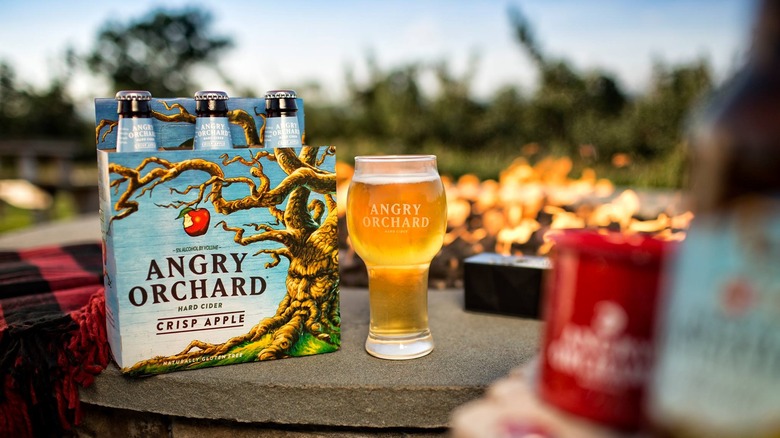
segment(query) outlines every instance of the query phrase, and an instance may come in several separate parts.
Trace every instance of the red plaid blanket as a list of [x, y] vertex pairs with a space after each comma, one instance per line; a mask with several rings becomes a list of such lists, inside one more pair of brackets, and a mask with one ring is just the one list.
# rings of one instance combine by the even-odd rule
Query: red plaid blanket
[[0, 252], [0, 375], [4, 387], [0, 391], [0, 436], [61, 436], [81, 419], [77, 385], [88, 386], [107, 365], [110, 356], [105, 329], [105, 306], [102, 282], [102, 252], [99, 243], [58, 247], [49, 247], [13, 252]]

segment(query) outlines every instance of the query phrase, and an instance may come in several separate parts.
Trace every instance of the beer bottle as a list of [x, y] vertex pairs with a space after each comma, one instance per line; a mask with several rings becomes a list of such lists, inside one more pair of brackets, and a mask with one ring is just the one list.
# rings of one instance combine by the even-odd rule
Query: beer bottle
[[209, 150], [232, 149], [233, 145], [228, 116], [228, 111], [227, 102], [229, 98], [226, 92], [219, 91], [197, 91], [194, 96], [196, 107], [196, 117], [195, 132], [193, 150]]
[[292, 90], [272, 90], [265, 93], [265, 112], [266, 116], [264, 136], [264, 146], [268, 148], [287, 147], [298, 147], [302, 146], [302, 139], [297, 116], [298, 110], [296, 100], [296, 93]]
[[649, 413], [661, 431], [679, 437], [780, 437], [780, 0], [766, 0], [760, 3], [750, 51], [745, 65], [714, 98], [693, 124], [690, 157], [690, 194], [695, 217], [677, 256], [667, 269], [669, 276], [664, 316], [661, 320], [656, 371], [649, 404]]
[[151, 116], [151, 92], [139, 90], [124, 90], [116, 93], [118, 121], [117, 146], [117, 152], [153, 151], [157, 150], [156, 138]]

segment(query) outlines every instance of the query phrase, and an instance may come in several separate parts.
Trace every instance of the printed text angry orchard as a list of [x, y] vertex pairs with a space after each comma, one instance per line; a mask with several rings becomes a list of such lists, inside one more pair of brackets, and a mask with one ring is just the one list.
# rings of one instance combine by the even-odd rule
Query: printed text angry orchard
[[362, 218], [363, 227], [386, 228], [426, 228], [430, 223], [430, 218], [421, 215], [420, 210], [422, 204], [398, 203], [384, 203], [380, 204], [371, 204], [368, 215]]
[[[260, 276], [228, 275], [242, 273], [242, 264], [248, 253], [210, 254], [199, 254], [166, 257], [160, 260], [150, 259], [145, 284], [133, 286], [128, 292], [128, 297], [131, 304], [137, 307], [152, 304], [211, 298], [224, 298], [262, 294], [266, 288], [266, 280]], [[172, 283], [165, 280], [178, 279]]]

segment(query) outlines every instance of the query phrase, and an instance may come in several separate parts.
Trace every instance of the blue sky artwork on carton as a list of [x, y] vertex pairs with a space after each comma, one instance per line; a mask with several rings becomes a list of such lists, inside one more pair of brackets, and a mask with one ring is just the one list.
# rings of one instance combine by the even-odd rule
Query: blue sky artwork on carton
[[194, 132], [194, 103], [193, 99], [153, 99], [152, 110], [158, 145], [165, 151], [116, 153], [116, 100], [96, 99], [96, 136], [100, 177], [101, 216], [105, 248], [108, 334], [115, 360], [126, 373], [139, 375], [336, 351], [340, 344], [340, 322], [338, 302], [338, 262], [335, 190], [335, 147], [262, 148], [263, 99], [230, 99], [230, 119], [235, 150], [197, 151], [189, 150]]

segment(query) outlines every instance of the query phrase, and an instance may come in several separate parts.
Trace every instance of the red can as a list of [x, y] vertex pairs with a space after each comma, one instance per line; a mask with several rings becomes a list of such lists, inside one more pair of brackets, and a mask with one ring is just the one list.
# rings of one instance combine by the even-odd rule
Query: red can
[[568, 231], [556, 238], [553, 268], [547, 281], [544, 311], [546, 324], [542, 349], [539, 388], [541, 398], [562, 409], [613, 427], [636, 430], [642, 423], [644, 395], [654, 362], [653, 340], [663, 256], [670, 248], [670, 243], [646, 236], [614, 233], [604, 234], [593, 231]]

